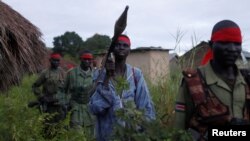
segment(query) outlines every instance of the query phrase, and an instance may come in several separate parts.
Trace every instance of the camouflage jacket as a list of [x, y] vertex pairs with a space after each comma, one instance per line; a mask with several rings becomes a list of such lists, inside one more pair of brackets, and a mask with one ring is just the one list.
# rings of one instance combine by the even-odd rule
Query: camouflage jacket
[[[245, 105], [246, 95], [246, 89], [247, 84], [239, 70], [238, 70], [233, 89], [229, 87], [230, 86], [217, 75], [215, 73], [212, 68], [210, 63], [206, 65], [199, 68], [199, 69], [204, 80], [207, 86], [207, 87], [222, 104], [220, 105], [226, 105], [224, 106], [228, 107], [229, 116], [234, 118], [243, 119], [244, 113], [243, 113]], [[192, 117], [196, 111], [196, 107], [194, 102], [193, 101], [193, 97], [190, 95], [186, 81], [182, 81], [176, 101], [176, 116], [175, 120], [176, 120], [175, 124], [177, 128], [185, 129], [189, 128], [189, 125]]]
[[76, 102], [81, 104], [85, 104], [88, 103], [90, 96], [90, 92], [92, 89], [93, 85], [93, 81], [92, 70], [84, 71], [78, 66], [67, 73], [67, 75], [65, 83], [65, 89], [66, 93], [70, 95], [70, 100], [72, 100]]
[[[56, 99], [58, 99], [58, 95], [61, 95], [63, 92], [64, 82], [65, 76], [65, 72], [62, 68], [54, 69], [49, 68], [41, 72], [40, 76], [39, 77], [32, 86], [32, 89], [35, 95], [36, 95], [39, 97], [44, 96]], [[40, 89], [41, 85], [42, 87], [42, 92]]]

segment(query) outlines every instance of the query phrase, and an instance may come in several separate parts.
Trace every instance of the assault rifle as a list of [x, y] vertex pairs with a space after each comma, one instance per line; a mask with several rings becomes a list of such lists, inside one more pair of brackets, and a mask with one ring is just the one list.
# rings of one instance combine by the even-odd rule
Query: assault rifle
[[47, 106], [52, 105], [56, 105], [58, 104], [58, 100], [56, 99], [49, 98], [45, 96], [42, 97], [35, 101], [31, 101], [28, 103], [28, 107], [31, 108], [35, 107], [39, 108], [40, 112], [43, 113], [41, 112], [46, 112], [47, 109], [46, 108]]

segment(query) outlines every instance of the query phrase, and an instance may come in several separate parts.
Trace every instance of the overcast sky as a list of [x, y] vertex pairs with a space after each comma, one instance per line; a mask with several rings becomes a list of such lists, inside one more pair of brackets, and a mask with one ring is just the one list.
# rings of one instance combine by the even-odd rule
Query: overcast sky
[[127, 27], [125, 33], [131, 38], [132, 48], [153, 46], [160, 46], [169, 49], [175, 49], [177, 35], [178, 31], [183, 37], [174, 52], [178, 53], [189, 50], [192, 46], [192, 44], [196, 44], [202, 41], [207, 41], [210, 39], [211, 31], [215, 23], [224, 19], [229, 19], [234, 21], [241, 27], [243, 38], [243, 49], [250, 51], [250, 0], [2, 0], [40, 29], [43, 35], [43, 39], [47, 46], [53, 47], [53, 38], [62, 35], [67, 31], [73, 31], [80, 35], [84, 41], [96, 33], [112, 37], [115, 22], [127, 5], [129, 6]]

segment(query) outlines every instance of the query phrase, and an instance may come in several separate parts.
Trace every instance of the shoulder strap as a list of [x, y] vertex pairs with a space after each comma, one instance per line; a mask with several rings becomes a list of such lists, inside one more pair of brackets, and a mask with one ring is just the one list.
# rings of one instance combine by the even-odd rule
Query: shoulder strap
[[184, 79], [187, 84], [188, 88], [193, 100], [195, 105], [198, 105], [206, 100], [206, 96], [207, 92], [204, 87], [203, 81], [198, 71], [199, 70], [187, 69], [182, 72], [184, 76]]
[[136, 102], [136, 98], [137, 88], [137, 83], [138, 83], [135, 75], [135, 71], [134, 67], [132, 67], [133, 79], [134, 79], [135, 89], [134, 94], [135, 92], [134, 101], [135, 102]]
[[[244, 77], [244, 81], [245, 80], [247, 84], [246, 89], [246, 100], [250, 101], [250, 70], [245, 69], [241, 69], [240, 71], [243, 77]], [[249, 107], [250, 109], [250, 105], [249, 103]]]
[[243, 115], [244, 119], [248, 121], [249, 123], [250, 119], [250, 90], [249, 86], [250, 86], [248, 83], [245, 87], [246, 95], [245, 103], [244, 110], [244, 114]]
[[132, 71], [134, 80], [135, 85], [137, 88], [137, 81], [135, 75], [135, 71], [134, 67], [132, 67]]
[[244, 114], [244, 119], [248, 121], [250, 121], [250, 71], [246, 69], [240, 69], [240, 71], [242, 75], [243, 76], [245, 81], [246, 81], [247, 85], [245, 87], [246, 97], [245, 101]]

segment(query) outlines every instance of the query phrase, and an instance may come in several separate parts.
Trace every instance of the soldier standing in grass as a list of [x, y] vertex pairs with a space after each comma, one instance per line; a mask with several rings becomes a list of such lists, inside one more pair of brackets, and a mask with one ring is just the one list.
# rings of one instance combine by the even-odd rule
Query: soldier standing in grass
[[242, 43], [242, 37], [240, 28], [235, 22], [228, 20], [224, 20], [217, 23], [213, 28], [210, 43], [209, 41], [212, 51], [212, 55], [209, 55], [210, 59], [206, 58], [202, 60], [210, 61], [208, 62], [202, 63], [206, 65], [200, 67], [196, 70], [187, 70], [183, 71], [184, 78], [180, 87], [176, 103], [176, 127], [180, 129], [185, 129], [190, 131], [195, 139], [196, 140], [207, 140], [207, 130], [208, 126], [233, 124], [240, 125], [249, 124], [249, 102], [250, 98], [249, 87], [247, 83], [245, 75], [238, 69], [235, 63], [237, 58], [240, 56], [242, 49], [241, 45]]
[[[128, 36], [124, 35], [120, 35], [117, 40], [113, 51], [115, 58], [115, 62], [111, 61], [111, 60], [106, 63], [104, 71], [99, 71], [99, 77], [96, 81], [97, 85], [94, 93], [90, 100], [89, 107], [91, 111], [96, 117], [96, 135], [97, 141], [109, 141], [111, 136], [113, 127], [115, 123], [119, 123], [124, 126], [126, 124], [117, 118], [115, 114], [116, 111], [126, 108], [131, 108], [143, 110], [146, 112], [144, 114], [146, 119], [150, 120], [155, 119], [155, 112], [153, 103], [147, 86], [142, 73], [140, 69], [133, 67], [125, 62], [130, 52], [130, 40]], [[122, 78], [128, 84], [128, 88], [120, 91], [116, 88], [120, 86], [119, 85], [119, 78]]]
[[94, 120], [92, 116], [89, 112], [87, 108], [87, 103], [89, 102], [91, 91], [93, 87], [93, 74], [91, 66], [93, 59], [93, 55], [88, 51], [84, 51], [80, 56], [81, 64], [77, 67], [74, 68], [67, 73], [67, 75], [65, 83], [65, 89], [66, 93], [70, 96], [70, 99], [69, 104], [71, 108], [70, 123], [70, 127], [74, 129], [80, 129], [84, 128], [87, 133], [88, 134], [92, 134], [93, 137], [94, 128], [93, 130], [93, 128]]
[[[42, 71], [39, 77], [32, 86], [32, 89], [35, 95], [36, 95], [39, 102], [40, 107], [42, 107], [40, 110], [45, 113], [49, 113], [53, 116], [48, 118], [44, 123], [47, 125], [45, 130], [46, 130], [50, 127], [49, 124], [51, 124], [56, 123], [65, 118], [66, 115], [64, 107], [65, 102], [63, 90], [64, 86], [64, 83], [65, 73], [63, 69], [59, 67], [60, 63], [61, 55], [57, 53], [52, 53], [49, 60], [50, 60], [50, 68], [46, 69]], [[42, 87], [42, 92], [40, 89], [41, 85]]]

